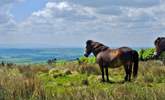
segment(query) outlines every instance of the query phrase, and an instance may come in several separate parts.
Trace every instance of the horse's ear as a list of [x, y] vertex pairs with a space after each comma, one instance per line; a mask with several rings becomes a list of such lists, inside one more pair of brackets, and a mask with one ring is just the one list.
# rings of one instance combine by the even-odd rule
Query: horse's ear
[[161, 37], [159, 37], [155, 40], [154, 44], [156, 45], [161, 39]]
[[102, 48], [102, 51], [107, 50], [109, 48], [105, 46]]
[[157, 40], [160, 40], [161, 38], [162, 37], [158, 37]]
[[86, 44], [90, 45], [90, 43], [91, 45], [93, 41], [91, 40], [87, 40]]

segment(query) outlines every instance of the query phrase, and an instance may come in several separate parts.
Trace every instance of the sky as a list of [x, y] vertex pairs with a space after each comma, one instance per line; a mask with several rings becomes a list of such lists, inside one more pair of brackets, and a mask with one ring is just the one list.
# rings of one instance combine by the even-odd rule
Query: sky
[[156, 38], [159, 37], [165, 36], [165, 0], [0, 0], [0, 47], [15, 48], [44, 48], [67, 47], [84, 47], [85, 43], [88, 39], [104, 43], [106, 45], [113, 47], [127, 46], [132, 47], [152, 47], [155, 45], [153, 43]]

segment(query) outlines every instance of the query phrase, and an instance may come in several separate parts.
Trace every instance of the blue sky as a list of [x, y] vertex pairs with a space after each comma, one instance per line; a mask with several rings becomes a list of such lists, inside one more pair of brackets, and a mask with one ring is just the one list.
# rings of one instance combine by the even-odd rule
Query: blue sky
[[153, 41], [159, 36], [165, 36], [165, 0], [102, 0], [1, 0], [0, 3], [0, 47], [17, 47], [22, 48], [31, 47], [45, 47], [49, 48], [60, 47], [84, 47], [86, 40], [91, 39], [104, 43], [111, 47], [127, 46], [134, 47], [149, 47], [154, 46]]

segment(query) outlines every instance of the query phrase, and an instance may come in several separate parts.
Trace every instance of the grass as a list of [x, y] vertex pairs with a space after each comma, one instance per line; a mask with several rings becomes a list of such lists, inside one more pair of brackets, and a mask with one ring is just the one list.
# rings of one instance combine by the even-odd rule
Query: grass
[[62, 63], [55, 63], [51, 65], [42, 64], [22, 65], [13, 65], [9, 67], [5, 66], [0, 66], [0, 100], [165, 100], [165, 66], [159, 61], [152, 60], [150, 61], [140, 62], [139, 69], [138, 77], [136, 80], [132, 80], [132, 82], [127, 82], [123, 83], [121, 82], [124, 78], [125, 73], [123, 67], [118, 68], [114, 69], [109, 69], [110, 80], [114, 81], [114, 83], [101, 83], [101, 73], [98, 65], [94, 63], [92, 59], [92, 63], [85, 62], [79, 63], [75, 61], [71, 62], [66, 62], [62, 61]]

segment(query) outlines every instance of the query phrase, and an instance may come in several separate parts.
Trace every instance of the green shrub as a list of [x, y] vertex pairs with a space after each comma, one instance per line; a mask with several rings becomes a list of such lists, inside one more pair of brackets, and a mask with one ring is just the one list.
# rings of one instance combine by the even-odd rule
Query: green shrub
[[80, 62], [85, 63], [92, 64], [96, 63], [96, 58], [94, 56], [90, 57], [88, 57], [88, 58], [83, 56], [79, 58]]
[[64, 66], [65, 65], [67, 61], [63, 60], [59, 60], [55, 63], [53, 63], [57, 66]]
[[[148, 60], [153, 58], [154, 54], [154, 52], [157, 50], [154, 48], [146, 48], [148, 49], [143, 49], [139, 50], [138, 54], [139, 52], [139, 59], [142, 60]], [[165, 52], [162, 52], [159, 57], [159, 59], [165, 59]]]
[[55, 78], [59, 76], [63, 76], [63, 72], [60, 70], [54, 68], [49, 71], [49, 75]]
[[71, 70], [67, 69], [63, 70], [59, 70], [59, 69], [54, 68], [49, 71], [49, 75], [55, 78], [60, 77], [58, 76], [63, 76], [72, 74]]
[[152, 59], [153, 56], [155, 51], [155, 48], [149, 48], [145, 49], [141, 49], [139, 52], [139, 56], [141, 60], [145, 60]]

